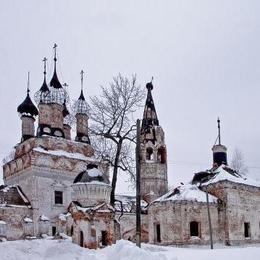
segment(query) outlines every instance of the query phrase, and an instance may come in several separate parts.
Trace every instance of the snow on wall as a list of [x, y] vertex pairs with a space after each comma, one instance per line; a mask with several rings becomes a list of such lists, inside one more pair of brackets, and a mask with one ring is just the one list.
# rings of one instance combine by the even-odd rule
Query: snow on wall
[[[188, 184], [183, 184], [185, 185], [178, 186], [178, 187], [171, 190], [167, 193], [154, 201], [154, 202], [169, 201], [178, 201], [185, 200], [190, 201], [205, 202], [206, 204], [206, 192], [200, 190], [196, 185]], [[216, 197], [209, 194], [208, 196], [209, 198], [209, 202], [214, 203], [212, 202], [217, 202], [217, 198]]]

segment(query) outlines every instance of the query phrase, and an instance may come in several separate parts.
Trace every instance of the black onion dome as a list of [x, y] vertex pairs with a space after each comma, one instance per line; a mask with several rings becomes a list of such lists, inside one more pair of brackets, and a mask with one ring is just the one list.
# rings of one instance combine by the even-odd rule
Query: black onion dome
[[50, 86], [54, 88], [58, 89], [62, 88], [62, 86], [57, 76], [56, 70], [55, 68], [53, 76], [50, 82]]
[[18, 106], [17, 110], [18, 114], [19, 112], [21, 115], [26, 114], [24, 115], [28, 114], [32, 116], [36, 116], [38, 115], [38, 111], [36, 107], [33, 103], [31, 99], [29, 93], [29, 89], [27, 92], [27, 95], [24, 101]]
[[49, 103], [50, 101], [50, 91], [48, 86], [47, 85], [45, 78], [44, 79], [43, 83], [41, 87], [35, 94], [34, 98], [37, 104], [42, 103]]
[[152, 82], [150, 82], [146, 84], [146, 88], [149, 90], [153, 90], [153, 86]]
[[37, 104], [44, 103], [49, 103], [50, 101], [50, 91], [48, 85], [47, 87], [46, 78], [46, 63], [47, 59], [45, 58], [43, 59], [44, 63], [44, 70], [43, 75], [44, 73], [44, 78], [42, 86], [40, 88], [35, 94], [34, 98]]
[[48, 88], [45, 78], [44, 81], [40, 89], [41, 92], [49, 92], [49, 88]]
[[85, 97], [84, 96], [83, 91], [82, 89], [79, 97], [78, 100], [81, 100], [85, 101]]
[[78, 99], [74, 104], [73, 108], [73, 112], [76, 114], [85, 114], [87, 115], [89, 111], [89, 107], [85, 99], [83, 92], [83, 91], [82, 89], [80, 95]]
[[96, 181], [106, 183], [104, 184], [109, 184], [109, 180], [108, 177], [99, 170], [97, 169], [97, 165], [91, 164], [90, 163], [87, 167], [87, 170], [83, 171], [79, 174], [78, 175], [75, 179], [73, 183], [91, 183], [92, 181]]

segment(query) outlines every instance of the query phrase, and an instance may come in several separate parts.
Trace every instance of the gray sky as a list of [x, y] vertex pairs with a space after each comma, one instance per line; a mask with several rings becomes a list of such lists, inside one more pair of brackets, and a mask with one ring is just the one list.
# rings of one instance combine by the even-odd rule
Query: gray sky
[[[0, 0], [0, 111], [1, 115], [0, 156], [4, 157], [19, 140], [21, 123], [16, 111], [17, 105], [21, 103], [25, 96], [27, 71], [31, 71], [31, 89], [33, 93], [42, 85], [42, 57], [48, 56], [48, 79], [52, 73], [52, 45], [58, 43], [58, 74], [61, 81], [69, 84], [69, 91], [72, 99], [78, 98], [80, 87], [80, 69], [86, 70], [85, 89], [86, 95], [99, 94], [99, 85], [105, 85], [112, 77], [120, 72], [126, 76], [136, 72], [140, 84], [145, 85], [154, 75], [154, 88], [153, 95], [160, 122], [165, 131], [168, 151], [168, 177], [171, 185], [190, 180], [194, 172], [211, 167], [212, 160], [211, 148], [217, 136], [216, 120], [219, 115], [222, 122], [222, 141], [228, 148], [228, 157], [231, 158], [232, 152], [236, 147], [243, 151], [251, 175], [260, 176], [259, 148], [260, 144], [260, 123], [258, 118], [260, 91], [260, 1], [223, 0], [213, 1], [132, 1], [52, 1], [22, 1]], [[118, 192], [125, 191], [122, 181]]]

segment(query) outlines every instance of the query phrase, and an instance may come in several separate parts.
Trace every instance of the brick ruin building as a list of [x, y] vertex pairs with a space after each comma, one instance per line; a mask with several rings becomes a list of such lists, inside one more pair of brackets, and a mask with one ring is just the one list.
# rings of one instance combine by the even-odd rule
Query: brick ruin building
[[[25, 100], [17, 108], [22, 124], [22, 135], [20, 143], [16, 145], [12, 154], [3, 162], [4, 185], [0, 187], [0, 239], [14, 240], [41, 236], [45, 234], [55, 236], [62, 233], [72, 236], [72, 241], [84, 247], [95, 248], [109, 245], [119, 239], [135, 240], [135, 196], [117, 195], [114, 208], [109, 203], [111, 188], [109, 181], [109, 167], [106, 163], [95, 158], [95, 152], [90, 142], [88, 131], [88, 108], [83, 91], [83, 71], [81, 75], [81, 90], [78, 100], [73, 104], [72, 114], [68, 109], [69, 96], [65, 88], [58, 79], [56, 68], [57, 59], [55, 45], [54, 70], [50, 83], [46, 83], [46, 59], [44, 59], [44, 77], [42, 86], [35, 94], [36, 107], [31, 99], [29, 87]], [[219, 143], [213, 146], [213, 167], [209, 170], [196, 173], [189, 183], [168, 190], [167, 163], [167, 153], [164, 132], [159, 123], [152, 94], [153, 83], [146, 84], [147, 92], [141, 128], [141, 152], [140, 156], [141, 172], [142, 224], [141, 229], [142, 241], [152, 243], [165, 245], [208, 244], [210, 239], [207, 205], [209, 206], [212, 226], [213, 241], [229, 245], [260, 242], [260, 184], [231, 169], [227, 162], [227, 148], [221, 144], [219, 131]], [[76, 137], [72, 141], [71, 124], [74, 117], [76, 121]], [[38, 123], [35, 135], [35, 121], [38, 116]], [[206, 198], [208, 193], [208, 204]]]

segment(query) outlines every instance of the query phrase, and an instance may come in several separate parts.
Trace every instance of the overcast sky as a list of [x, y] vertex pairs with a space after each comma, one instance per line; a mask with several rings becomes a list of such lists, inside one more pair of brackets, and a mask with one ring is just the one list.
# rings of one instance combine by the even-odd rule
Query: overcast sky
[[[219, 0], [215, 1], [173, 1], [132, 1], [59, 1], [48, 0], [40, 1], [0, 0], [0, 112], [1, 118], [0, 157], [4, 157], [20, 139], [21, 123], [16, 111], [17, 107], [25, 98], [27, 71], [31, 73], [30, 87], [33, 93], [40, 88], [42, 81], [42, 59], [45, 55], [48, 59], [48, 80], [51, 76], [53, 64], [52, 59], [52, 47], [55, 42], [58, 46], [58, 75], [61, 81], [68, 83], [71, 99], [77, 98], [80, 90], [80, 69], [85, 70], [85, 96], [99, 94], [99, 85], [105, 85], [120, 72], [128, 77], [135, 72], [142, 87], [154, 76], [154, 86], [153, 95], [160, 122], [165, 131], [168, 151], [168, 173], [170, 186], [190, 180], [194, 172], [209, 168], [213, 162], [211, 149], [217, 135], [216, 119], [220, 116], [222, 127], [222, 141], [228, 148], [228, 158], [232, 158], [232, 152], [237, 146], [243, 153], [251, 175], [260, 176], [259, 148], [260, 144], [260, 122], [259, 118], [260, 102], [260, 1]], [[121, 182], [118, 192], [125, 191], [125, 185]]]

